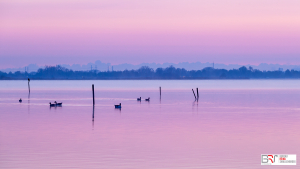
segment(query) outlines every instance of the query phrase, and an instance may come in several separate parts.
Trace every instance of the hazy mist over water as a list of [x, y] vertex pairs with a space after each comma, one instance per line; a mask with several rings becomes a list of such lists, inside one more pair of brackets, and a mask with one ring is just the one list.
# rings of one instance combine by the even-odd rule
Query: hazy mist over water
[[[32, 94], [28, 95], [27, 81], [18, 81], [0, 81], [0, 166], [4, 168], [135, 168], [251, 168], [266, 168], [260, 165], [260, 155], [265, 153], [300, 154], [299, 144], [300, 80], [127, 80], [45, 81], [30, 81]], [[96, 104], [93, 112], [91, 84], [95, 84], [95, 96]], [[191, 88], [199, 88], [199, 101], [195, 101]], [[49, 107], [49, 102], [64, 102], [62, 107]], [[115, 109], [114, 104], [122, 103], [122, 109]], [[162, 96], [159, 95], [159, 86], [162, 86]], [[137, 101], [136, 97], [143, 97], [141, 102]], [[150, 96], [150, 102], [143, 101]], [[20, 98], [24, 99], [22, 103], [17, 102]]]

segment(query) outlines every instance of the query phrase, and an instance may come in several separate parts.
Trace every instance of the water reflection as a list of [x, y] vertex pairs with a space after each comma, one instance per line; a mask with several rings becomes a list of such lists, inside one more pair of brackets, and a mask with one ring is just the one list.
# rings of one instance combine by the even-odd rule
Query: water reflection
[[196, 106], [197, 114], [198, 112], [198, 100], [196, 101], [194, 101], [192, 105], [193, 111]]
[[28, 94], [28, 105], [27, 103], [28, 107], [28, 114], [30, 114], [30, 91]]
[[[189, 87], [185, 90], [170, 91], [164, 90], [164, 102], [161, 97], [157, 97], [157, 90], [142, 92], [138, 90], [130, 90], [102, 91], [101, 97], [97, 98], [101, 104], [97, 105], [98, 112], [97, 117], [97, 123], [95, 123], [95, 105], [92, 111], [92, 130], [90, 130], [90, 114], [85, 111], [90, 110], [91, 99], [89, 90], [69, 90], [39, 91], [35, 90], [28, 103], [28, 112], [30, 107], [30, 116], [28, 116], [25, 104], [16, 105], [16, 98], [20, 97], [20, 93], [13, 91], [9, 92], [0, 90], [0, 122], [1, 126], [0, 130], [1, 136], [0, 141], [3, 145], [0, 152], [1, 168], [37, 168], [53, 168], [54, 164], [62, 168], [113, 168], [131, 168], [135, 169], [144, 168], [217, 168], [223, 169], [230, 168], [244, 168], [240, 166], [248, 166], [245, 168], [260, 168], [258, 154], [272, 152], [300, 154], [299, 142], [300, 114], [298, 100], [300, 100], [300, 90], [213, 90], [201, 91], [201, 99], [192, 99], [193, 94]], [[47, 102], [59, 98], [68, 103], [58, 114], [49, 111]], [[151, 97], [151, 104], [143, 101], [137, 104], [134, 98], [140, 95]], [[115, 103], [124, 103], [123, 110], [112, 108]], [[25, 91], [21, 97], [26, 98], [28, 90]], [[198, 106], [201, 113], [197, 116]], [[281, 146], [285, 142], [290, 143]], [[49, 109], [59, 109], [55, 107]]]
[[92, 121], [92, 125], [94, 131], [94, 118], [95, 106], [93, 104], [93, 108]]
[[93, 104], [93, 112], [92, 117], [92, 121], [94, 121], [94, 112], [95, 106]]
[[117, 112], [121, 113], [121, 108], [116, 108], [114, 109], [116, 113]]
[[192, 105], [193, 105], [194, 108], [195, 104], [198, 108], [198, 101], [194, 101]]
[[50, 105], [49, 108], [50, 106], [50, 110], [54, 108], [56, 110], [58, 108], [62, 108], [62, 105]]

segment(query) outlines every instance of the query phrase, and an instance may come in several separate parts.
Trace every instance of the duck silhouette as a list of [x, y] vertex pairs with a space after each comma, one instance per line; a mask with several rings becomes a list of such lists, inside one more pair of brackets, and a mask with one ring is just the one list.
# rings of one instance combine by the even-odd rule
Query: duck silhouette
[[56, 106], [55, 102], [53, 105], [50, 101], [49, 103], [50, 107], [52, 107]]
[[115, 108], [121, 108], [121, 102], [119, 105], [115, 105]]

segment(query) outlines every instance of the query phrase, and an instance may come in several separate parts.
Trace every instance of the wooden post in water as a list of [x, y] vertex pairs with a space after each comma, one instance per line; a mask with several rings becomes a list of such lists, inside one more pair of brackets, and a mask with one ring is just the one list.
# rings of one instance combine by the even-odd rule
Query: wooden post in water
[[194, 90], [192, 89], [195, 99], [196, 101], [196, 96]]
[[160, 91], [160, 98], [161, 96], [161, 87], [159, 87]]
[[198, 87], [197, 89], [196, 87], [197, 93], [197, 101], [199, 98]]
[[93, 105], [95, 105], [94, 92], [94, 84], [92, 84], [92, 88], [93, 96]]
[[29, 85], [30, 79], [28, 77], [28, 84], [29, 94], [30, 92], [30, 83]]

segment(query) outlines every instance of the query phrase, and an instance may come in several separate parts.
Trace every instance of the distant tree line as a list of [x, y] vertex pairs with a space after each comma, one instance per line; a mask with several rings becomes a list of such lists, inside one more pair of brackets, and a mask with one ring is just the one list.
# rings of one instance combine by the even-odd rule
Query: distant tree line
[[248, 68], [244, 66], [237, 69], [228, 70], [224, 69], [215, 69], [211, 67], [208, 67], [201, 70], [189, 70], [178, 68], [172, 66], [165, 68], [158, 68], [155, 70], [146, 66], [144, 66], [137, 70], [112, 71], [108, 71], [102, 72], [94, 70], [90, 71], [75, 71], [59, 66], [47, 66], [43, 69], [40, 69], [36, 72], [30, 72], [32, 73], [18, 71], [13, 73], [12, 72], [6, 73], [0, 71], [0, 80], [20, 80], [29, 78], [39, 80], [79, 80], [102, 79], [295, 79], [300, 78], [300, 71], [293, 70], [279, 71], [262, 71], [255, 69], [251, 67]]

